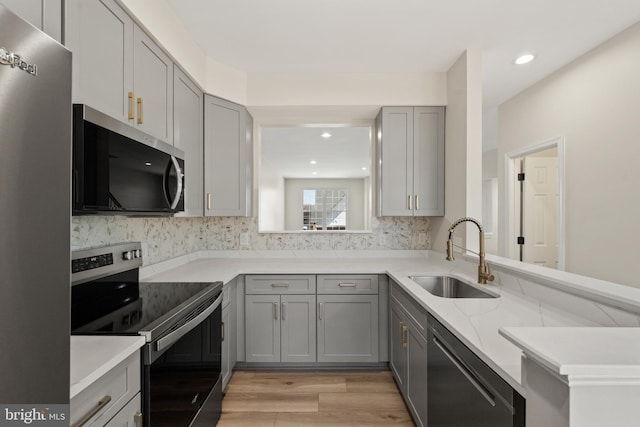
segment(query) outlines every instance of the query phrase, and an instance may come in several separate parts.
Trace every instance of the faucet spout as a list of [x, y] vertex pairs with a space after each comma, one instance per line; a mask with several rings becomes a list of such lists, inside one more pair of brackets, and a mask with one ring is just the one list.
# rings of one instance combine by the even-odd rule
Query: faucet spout
[[[493, 281], [495, 275], [491, 274], [489, 266], [486, 262], [485, 257], [484, 232], [481, 223], [476, 219], [469, 217], [463, 217], [454, 222], [449, 229], [449, 234], [447, 242], [447, 254], [446, 259], [450, 261], [454, 260], [453, 251], [453, 245], [452, 238], [454, 230], [458, 225], [464, 222], [472, 222], [479, 228], [479, 249], [478, 284], [485, 284], [489, 281]], [[461, 246], [461, 249], [469, 251], [469, 250]]]

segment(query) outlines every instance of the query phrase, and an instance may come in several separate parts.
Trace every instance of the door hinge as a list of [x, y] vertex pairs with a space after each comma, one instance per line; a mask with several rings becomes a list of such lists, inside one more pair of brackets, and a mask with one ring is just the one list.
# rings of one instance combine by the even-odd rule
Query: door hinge
[[520, 245], [524, 245], [525, 243], [525, 238], [523, 236], [519, 236], [518, 238], [517, 236], [517, 244]]
[[525, 173], [518, 173], [517, 178], [518, 181], [524, 181], [525, 179]]

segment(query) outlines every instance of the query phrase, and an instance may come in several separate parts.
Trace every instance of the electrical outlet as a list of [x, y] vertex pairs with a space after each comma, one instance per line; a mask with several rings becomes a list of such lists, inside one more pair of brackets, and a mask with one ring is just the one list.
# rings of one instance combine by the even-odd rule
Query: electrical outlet
[[240, 233], [240, 246], [246, 247], [249, 246], [250, 242], [250, 238], [248, 233]]

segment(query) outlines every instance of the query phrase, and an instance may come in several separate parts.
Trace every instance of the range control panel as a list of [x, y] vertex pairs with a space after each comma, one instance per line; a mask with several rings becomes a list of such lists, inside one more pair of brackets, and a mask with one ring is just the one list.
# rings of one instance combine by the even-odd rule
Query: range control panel
[[141, 267], [143, 259], [142, 246], [140, 242], [130, 242], [94, 248], [82, 249], [73, 252], [71, 262], [72, 285], [75, 285], [113, 274]]
[[113, 253], [107, 253], [102, 255], [92, 256], [72, 260], [72, 273], [75, 273], [92, 269], [113, 264]]

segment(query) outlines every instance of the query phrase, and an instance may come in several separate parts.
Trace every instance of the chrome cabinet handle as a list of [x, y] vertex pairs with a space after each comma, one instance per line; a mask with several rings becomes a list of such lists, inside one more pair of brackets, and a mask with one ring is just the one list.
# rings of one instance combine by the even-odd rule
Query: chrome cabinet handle
[[355, 288], [357, 286], [356, 283], [339, 283], [339, 287]]
[[276, 302], [273, 303], [274, 309], [274, 319], [277, 320], [278, 320], [278, 303]]
[[143, 417], [142, 413], [138, 412], [134, 414], [134, 423], [135, 427], [142, 427], [143, 423]]
[[104, 408], [111, 400], [111, 396], [107, 395], [102, 398], [92, 410], [84, 416], [77, 422], [70, 427], [81, 427], [88, 423], [88, 422], [92, 418]]
[[419, 195], [415, 195], [415, 208], [416, 210], [420, 210], [419, 203]]
[[207, 210], [211, 210], [211, 193], [207, 193]]
[[408, 210], [412, 210], [412, 199], [411, 195], [408, 195]]

